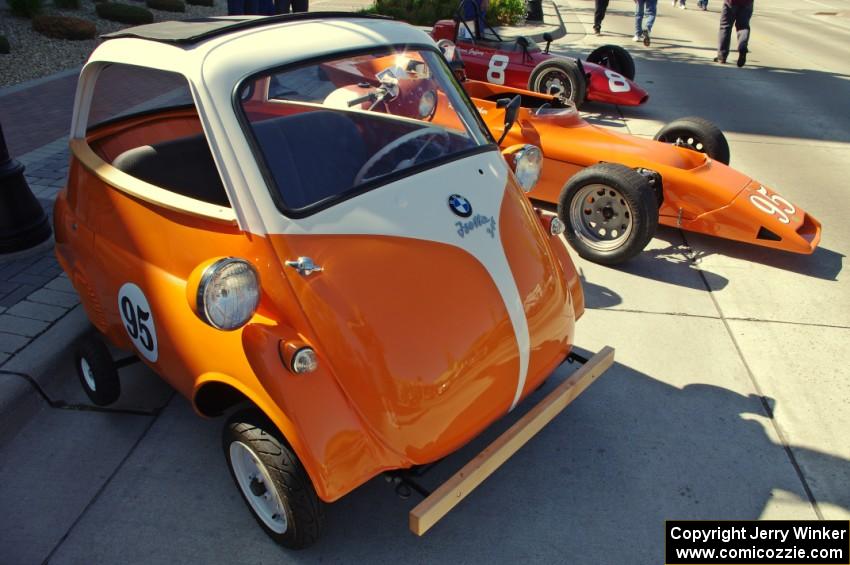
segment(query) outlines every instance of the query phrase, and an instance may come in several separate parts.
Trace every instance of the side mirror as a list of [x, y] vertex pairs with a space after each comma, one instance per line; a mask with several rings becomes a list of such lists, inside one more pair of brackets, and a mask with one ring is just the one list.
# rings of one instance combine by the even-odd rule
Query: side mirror
[[496, 144], [501, 144], [504, 139], [507, 135], [514, 124], [517, 118], [518, 113], [521, 106], [521, 95], [517, 95], [510, 99], [502, 98], [497, 100], [497, 108], [505, 108], [504, 131]]
[[551, 44], [554, 39], [550, 33], [546, 32], [543, 34], [543, 38], [546, 42], [546, 46], [544, 52], [544, 53], [548, 54], [550, 49]]

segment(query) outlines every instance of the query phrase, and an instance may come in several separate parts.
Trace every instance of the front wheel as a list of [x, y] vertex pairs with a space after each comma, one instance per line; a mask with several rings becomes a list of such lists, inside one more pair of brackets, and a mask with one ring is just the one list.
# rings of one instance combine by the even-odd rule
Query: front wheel
[[243, 497], [257, 521], [275, 542], [290, 549], [300, 549], [312, 545], [319, 537], [324, 525], [324, 512], [323, 507], [305, 470], [295, 454], [282, 438], [274, 425], [257, 410], [243, 410], [235, 414], [228, 420], [223, 432], [223, 448], [231, 473]]
[[705, 154], [714, 160], [728, 165], [730, 161], [730, 151], [728, 143], [722, 131], [710, 121], [697, 117], [686, 117], [677, 119], [662, 127], [655, 136], [655, 140], [694, 150]]
[[658, 213], [656, 196], [647, 179], [632, 169], [616, 163], [601, 163], [582, 170], [569, 180], [562, 191], [558, 205], [558, 215], [566, 226], [565, 237], [581, 257], [599, 264], [612, 265], [621, 263], [633, 257], [642, 251], [654, 235], [658, 224]]
[[576, 61], [568, 59], [551, 59], [539, 65], [532, 73], [529, 80], [529, 90], [558, 97], [561, 101], [570, 100], [576, 107], [580, 107], [585, 101], [587, 86], [587, 81]]
[[118, 371], [106, 344], [98, 334], [91, 332], [80, 339], [76, 346], [74, 358], [76, 370], [82, 386], [86, 394], [93, 403], [99, 406], [106, 406], [115, 402], [120, 396], [121, 389]]
[[613, 71], [622, 75], [629, 80], [634, 80], [636, 72], [634, 60], [627, 50], [620, 46], [607, 44], [599, 47], [593, 50], [587, 57], [588, 62], [601, 65]]

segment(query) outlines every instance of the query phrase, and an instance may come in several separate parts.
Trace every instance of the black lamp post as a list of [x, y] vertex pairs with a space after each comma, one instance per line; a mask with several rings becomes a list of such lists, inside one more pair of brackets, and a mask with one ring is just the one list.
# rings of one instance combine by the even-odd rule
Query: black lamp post
[[0, 254], [6, 254], [30, 248], [48, 239], [52, 232], [47, 216], [36, 198], [31, 191], [24, 177], [24, 165], [10, 157], [0, 124]]

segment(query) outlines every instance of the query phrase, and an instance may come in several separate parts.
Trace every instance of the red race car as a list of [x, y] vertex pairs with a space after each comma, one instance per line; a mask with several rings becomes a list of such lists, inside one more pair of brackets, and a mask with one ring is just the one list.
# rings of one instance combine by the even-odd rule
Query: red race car
[[[439, 20], [430, 32], [435, 41], [448, 40], [454, 43], [462, 55], [469, 78], [504, 86], [526, 89], [567, 99], [579, 107], [586, 101], [601, 102], [629, 106], [641, 105], [649, 99], [648, 93], [634, 82], [635, 64], [630, 54], [618, 45], [604, 45], [594, 50], [585, 61], [552, 54], [548, 51], [553, 37], [544, 34], [547, 44], [542, 50], [530, 39], [524, 36], [508, 41], [502, 39], [495, 30], [483, 21], [474, 2], [462, 0], [454, 20]], [[464, 12], [477, 14], [475, 18], [466, 21], [462, 16]]]

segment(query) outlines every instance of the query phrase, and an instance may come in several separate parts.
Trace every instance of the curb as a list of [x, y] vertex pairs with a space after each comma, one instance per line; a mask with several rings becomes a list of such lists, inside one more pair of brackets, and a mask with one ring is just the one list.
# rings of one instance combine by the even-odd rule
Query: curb
[[79, 74], [82, 67], [78, 65], [72, 68], [66, 69], [46, 76], [28, 80], [14, 85], [4, 87], [0, 87], [0, 98], [9, 95], [59, 79], [65, 78], [73, 74]]
[[58, 364], [69, 357], [78, 338], [90, 329], [90, 323], [82, 306], [78, 304], [52, 326], [34, 340], [24, 349], [0, 366], [0, 448], [4, 447], [47, 403], [42, 391], [61, 373], [54, 370]]

